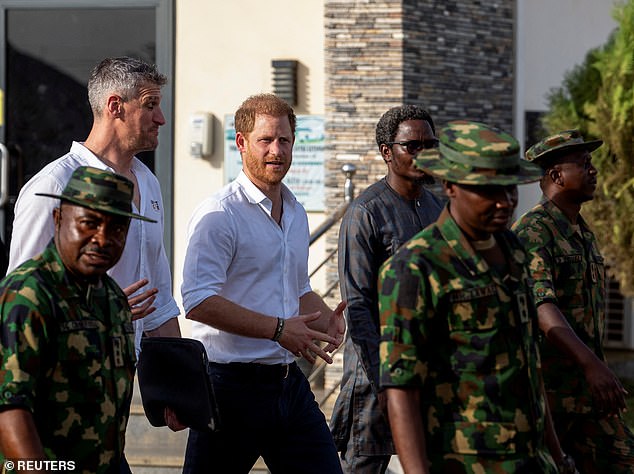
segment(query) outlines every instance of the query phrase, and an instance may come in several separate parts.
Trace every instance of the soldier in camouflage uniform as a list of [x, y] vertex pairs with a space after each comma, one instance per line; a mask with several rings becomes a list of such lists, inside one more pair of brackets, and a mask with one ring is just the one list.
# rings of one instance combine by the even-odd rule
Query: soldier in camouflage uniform
[[618, 379], [607, 366], [602, 346], [605, 321], [605, 267], [594, 235], [580, 213], [582, 204], [593, 198], [597, 182], [597, 171], [592, 164], [591, 152], [601, 146], [601, 140], [585, 141], [577, 130], [567, 130], [546, 138], [531, 147], [526, 153], [527, 160], [540, 164], [544, 171], [541, 186], [544, 194], [540, 203], [519, 219], [513, 228], [529, 254], [534, 297], [537, 308], [540, 327], [545, 337], [539, 338], [546, 391], [557, 433], [564, 449], [573, 456], [582, 473], [634, 473], [634, 437], [621, 418], [621, 412], [625, 407], [625, 391]]
[[41, 194], [60, 199], [60, 206], [54, 210], [55, 231], [54, 238], [42, 254], [20, 265], [0, 283], [0, 462], [23, 460], [60, 460], [74, 463], [74, 472], [93, 474], [119, 472], [129, 411], [135, 365], [134, 334], [127, 298], [117, 284], [105, 272], [119, 260], [124, 246], [131, 217], [150, 220], [130, 212], [134, 185], [124, 177], [95, 168], [81, 167], [76, 169], [61, 195]]
[[[441, 179], [449, 201], [436, 222], [417, 234], [388, 260], [381, 270], [379, 297], [382, 338], [380, 347], [381, 385], [387, 391], [389, 419], [398, 454], [406, 472], [457, 473], [557, 473], [556, 460], [563, 466], [567, 461], [556, 440], [544, 398], [536, 340], [537, 326], [536, 313], [530, 294], [527, 257], [518, 240], [507, 228], [517, 201], [517, 184], [539, 180], [541, 173], [539, 167], [520, 159], [517, 141], [508, 134], [476, 122], [454, 121], [441, 130], [439, 152], [425, 151], [418, 155], [417, 164], [424, 171]], [[546, 440], [553, 456], [547, 453]]]

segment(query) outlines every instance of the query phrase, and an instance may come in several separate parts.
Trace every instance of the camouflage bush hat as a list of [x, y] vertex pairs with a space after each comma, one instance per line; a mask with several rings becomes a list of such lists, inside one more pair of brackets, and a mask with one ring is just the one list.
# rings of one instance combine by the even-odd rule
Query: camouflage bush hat
[[56, 195], [44, 193], [36, 193], [36, 195], [57, 198], [87, 208], [111, 214], [119, 215], [151, 222], [157, 221], [137, 214], [131, 213], [134, 184], [123, 176], [108, 171], [86, 166], [76, 168], [72, 174], [61, 195]]
[[603, 144], [603, 140], [597, 140], [585, 141], [578, 130], [566, 130], [550, 136], [536, 143], [527, 150], [525, 155], [526, 160], [537, 163], [542, 164], [545, 160], [572, 153], [581, 150], [594, 151]]
[[439, 133], [439, 148], [420, 152], [415, 159], [416, 166], [428, 173], [440, 179], [455, 183], [477, 185], [505, 185], [529, 183], [541, 179], [542, 171], [540, 167], [520, 158], [518, 142], [512, 136], [500, 130], [478, 122], [460, 120], [449, 122]]

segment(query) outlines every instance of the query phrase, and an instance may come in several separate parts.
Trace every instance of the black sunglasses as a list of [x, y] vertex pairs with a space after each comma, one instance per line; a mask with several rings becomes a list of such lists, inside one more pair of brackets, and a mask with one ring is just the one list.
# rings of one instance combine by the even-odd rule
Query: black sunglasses
[[407, 152], [412, 155], [424, 149], [429, 149], [438, 147], [439, 141], [438, 139], [430, 139], [426, 140], [411, 140], [399, 142], [391, 142], [385, 143], [389, 146], [396, 144], [400, 145], [406, 148]]

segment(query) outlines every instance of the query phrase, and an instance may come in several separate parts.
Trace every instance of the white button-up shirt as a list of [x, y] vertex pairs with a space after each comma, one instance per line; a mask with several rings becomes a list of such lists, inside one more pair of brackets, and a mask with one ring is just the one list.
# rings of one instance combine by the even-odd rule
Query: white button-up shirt
[[[133, 158], [132, 170], [138, 182], [140, 197], [140, 210], [134, 204], [132, 211], [158, 221], [154, 223], [131, 219], [125, 247], [119, 262], [109, 270], [108, 274], [123, 288], [143, 278], [147, 278], [150, 282], [143, 290], [154, 287], [159, 289], [154, 305], [157, 309], [145, 318], [135, 321], [135, 345], [138, 355], [142, 333], [156, 329], [170, 319], [178, 316], [180, 311], [173, 297], [171, 275], [163, 241], [163, 203], [159, 182], [153, 173], [138, 158]], [[35, 195], [36, 193], [61, 194], [75, 169], [81, 166], [89, 166], [115, 172], [80, 143], [73, 142], [69, 153], [47, 165], [24, 185], [16, 202], [10, 250], [9, 272], [25, 261], [41, 253], [54, 235], [53, 209], [59, 206], [59, 200]]]
[[[280, 227], [271, 216], [272, 202], [241, 172], [235, 180], [201, 203], [195, 211], [188, 227], [188, 242], [183, 274], [182, 292], [184, 309], [188, 312], [209, 297], [218, 295], [248, 309], [270, 316], [288, 318], [299, 314], [299, 298], [311, 290], [308, 274], [308, 256], [309, 236], [307, 214], [288, 188], [282, 185], [283, 210]], [[250, 338], [222, 331], [203, 323], [192, 322], [192, 336], [205, 344], [209, 360], [222, 363], [237, 362], [255, 362], [267, 364], [289, 363], [294, 360], [293, 355], [277, 343], [267, 339]]]

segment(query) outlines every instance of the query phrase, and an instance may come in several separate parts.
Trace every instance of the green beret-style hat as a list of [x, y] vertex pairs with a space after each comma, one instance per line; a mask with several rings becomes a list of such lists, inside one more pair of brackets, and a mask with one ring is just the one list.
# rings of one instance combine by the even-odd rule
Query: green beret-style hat
[[563, 156], [581, 150], [594, 151], [603, 144], [603, 140], [592, 140], [586, 142], [578, 130], [566, 130], [547, 137], [531, 146], [526, 152], [526, 160], [537, 163], [542, 164], [548, 160], [559, 156]]
[[86, 166], [82, 166], [74, 170], [61, 195], [56, 195], [44, 193], [36, 193], [36, 195], [57, 198], [84, 207], [106, 213], [129, 217], [151, 222], [157, 221], [137, 214], [131, 213], [134, 184], [123, 176], [108, 171]]
[[507, 185], [528, 183], [541, 179], [542, 171], [540, 167], [521, 158], [517, 140], [505, 132], [482, 123], [463, 120], [449, 122], [439, 133], [439, 149], [424, 150], [416, 156], [416, 166], [428, 173], [440, 179], [455, 183], [477, 185]]

